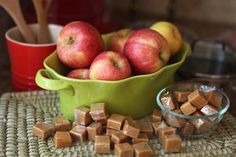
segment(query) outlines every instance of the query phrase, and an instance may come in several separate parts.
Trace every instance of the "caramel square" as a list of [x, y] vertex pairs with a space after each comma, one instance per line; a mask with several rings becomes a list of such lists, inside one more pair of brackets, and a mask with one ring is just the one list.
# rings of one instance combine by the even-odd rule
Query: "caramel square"
[[176, 134], [176, 128], [170, 127], [166, 127], [168, 128], [159, 129], [158, 132], [158, 137], [161, 144], [163, 144], [163, 139], [164, 141], [165, 136], [169, 135]]
[[188, 101], [190, 101], [192, 105], [193, 105], [198, 109], [200, 109], [208, 103], [207, 99], [203, 96], [205, 95], [197, 89], [196, 90], [188, 95]]
[[87, 129], [86, 127], [81, 125], [76, 125], [78, 126], [73, 127], [71, 131], [70, 130], [70, 134], [73, 140], [78, 141], [80, 143], [82, 143], [86, 141], [87, 139]]
[[138, 137], [138, 138], [135, 139], [134, 137], [132, 140], [132, 144], [134, 144], [142, 142], [147, 142], [148, 144], [149, 139], [147, 135], [148, 134], [142, 133], [140, 133]]
[[111, 135], [111, 141], [113, 144], [117, 144], [127, 142], [129, 139], [129, 137], [125, 135], [122, 131], [118, 131], [114, 133]]
[[106, 135], [107, 135], [111, 136], [113, 133], [117, 132], [117, 130], [106, 128]]
[[102, 133], [102, 124], [100, 123], [94, 122], [90, 124], [87, 128], [88, 139], [90, 140], [94, 140], [96, 135], [101, 135]]
[[212, 115], [217, 113], [218, 112], [216, 108], [210, 105], [205, 105], [205, 106], [201, 108], [200, 112], [204, 114], [205, 115]]
[[67, 118], [63, 116], [59, 116], [61, 115], [57, 116], [53, 118], [53, 122], [55, 130], [56, 131], [69, 131], [71, 128], [71, 124]]
[[107, 127], [111, 129], [117, 130], [121, 130], [122, 129], [125, 118], [125, 116], [118, 114], [112, 114], [108, 120], [107, 121]]
[[98, 153], [110, 153], [111, 149], [111, 148], [110, 144], [111, 146], [110, 136], [102, 135], [96, 135], [95, 138], [95, 152]]
[[164, 152], [167, 153], [174, 153], [181, 152], [181, 146], [182, 140], [179, 135], [173, 134], [169, 135], [167, 135], [164, 139], [163, 144]]
[[67, 131], [57, 131], [55, 134], [54, 139], [54, 143], [56, 148], [61, 148], [70, 147], [72, 143], [72, 139], [69, 132]]
[[192, 92], [175, 91], [174, 94], [175, 101], [176, 99], [177, 101], [182, 103], [188, 100], [187, 99], [188, 95]]
[[149, 145], [148, 143], [144, 142], [139, 142], [141, 143], [133, 144], [133, 146], [135, 153], [135, 157], [153, 157], [154, 155], [154, 153], [152, 149]]
[[210, 104], [217, 108], [218, 109], [221, 107], [222, 103], [223, 96], [216, 92], [217, 91], [213, 91], [206, 94], [207, 95], [207, 99], [209, 103]]
[[183, 113], [186, 115], [190, 115], [196, 111], [198, 109], [192, 105], [188, 100], [187, 102], [183, 103], [180, 108], [180, 109], [182, 112]]
[[47, 138], [52, 135], [53, 135], [54, 131], [54, 129], [52, 125], [42, 122], [38, 122], [33, 126], [32, 130], [32, 134], [35, 136], [39, 137], [43, 139]]
[[91, 104], [90, 109], [90, 114], [92, 118], [94, 121], [107, 119], [107, 117], [106, 104], [104, 103], [93, 103], [95, 104]]
[[130, 144], [126, 142], [126, 143], [117, 144], [116, 143], [114, 152], [116, 156], [117, 157], [134, 157], [134, 149]]
[[161, 110], [157, 110], [155, 109], [152, 114], [151, 116], [152, 122], [160, 122], [162, 119], [162, 111]]
[[153, 137], [153, 131], [152, 124], [149, 122], [139, 122], [140, 132], [143, 133], [147, 134], [148, 137], [151, 138]]
[[133, 123], [135, 122], [129, 120], [125, 120], [125, 123], [123, 129], [123, 133], [128, 136], [132, 138], [138, 138], [138, 136], [140, 132], [140, 130], [136, 123]]
[[170, 110], [174, 110], [175, 108], [175, 104], [171, 95], [167, 95], [167, 96], [161, 98], [162, 105], [166, 108]]
[[91, 115], [89, 114], [90, 110], [90, 109], [83, 106], [78, 106], [80, 107], [76, 107], [74, 111], [75, 122], [76, 120], [78, 123], [78, 124], [86, 126], [88, 126], [92, 121]]

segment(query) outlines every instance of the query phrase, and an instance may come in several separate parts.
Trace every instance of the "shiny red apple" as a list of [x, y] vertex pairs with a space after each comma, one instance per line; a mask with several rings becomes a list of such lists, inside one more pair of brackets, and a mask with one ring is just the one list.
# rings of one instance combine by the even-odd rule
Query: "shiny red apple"
[[130, 76], [131, 74], [131, 68], [129, 63], [126, 57], [122, 54], [117, 52], [109, 51], [104, 51], [97, 56], [92, 63], [89, 70], [89, 75], [90, 79], [103, 80], [118, 80], [126, 78]]
[[134, 31], [129, 38], [126, 43], [124, 49], [124, 54], [128, 59], [130, 63], [133, 70], [138, 74], [146, 74], [155, 72], [167, 64], [169, 60], [170, 56], [170, 49], [168, 44], [165, 38], [159, 33], [153, 30], [147, 28]]
[[127, 29], [122, 29], [118, 31], [113, 33], [111, 36], [108, 41], [108, 50], [114, 51], [116, 52], [123, 53], [124, 46], [130, 35], [133, 31], [131, 29], [125, 28]]
[[75, 69], [71, 71], [67, 74], [67, 77], [71, 78], [80, 79], [89, 79], [89, 69], [83, 68], [79, 69]]
[[96, 28], [89, 24], [85, 22], [79, 21], [74, 21], [65, 25], [61, 31], [58, 38], [56, 51], [59, 58], [64, 64], [72, 68], [88, 68], [94, 59], [97, 55], [98, 54], [103, 51], [104, 45], [103, 41], [100, 34]]

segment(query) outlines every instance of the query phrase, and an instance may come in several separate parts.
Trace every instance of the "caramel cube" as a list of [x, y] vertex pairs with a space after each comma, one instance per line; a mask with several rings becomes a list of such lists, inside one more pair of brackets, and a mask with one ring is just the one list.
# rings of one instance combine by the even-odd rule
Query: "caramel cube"
[[152, 114], [151, 116], [152, 122], [160, 122], [162, 119], [162, 111], [161, 110], [157, 110], [155, 109]]
[[110, 153], [111, 149], [111, 145], [110, 147], [111, 143], [110, 140], [110, 136], [102, 135], [96, 135], [95, 138], [95, 152], [98, 153]]
[[92, 121], [91, 115], [89, 114], [90, 110], [90, 109], [83, 106], [78, 106], [80, 107], [76, 107], [74, 111], [75, 122], [76, 120], [78, 123], [78, 124], [86, 126], [88, 126]]
[[140, 133], [138, 137], [138, 138], [135, 139], [134, 137], [132, 140], [132, 144], [134, 144], [142, 142], [147, 142], [148, 144], [149, 139], [147, 135], [148, 134], [142, 133]]
[[187, 98], [190, 93], [191, 92], [189, 92], [175, 91], [174, 94], [175, 101], [176, 99], [177, 101], [182, 103], [183, 102], [187, 101]]
[[207, 99], [205, 98], [202, 92], [200, 92], [197, 88], [196, 90], [188, 95], [188, 99], [191, 103], [193, 105], [198, 109], [200, 109], [208, 103]]
[[91, 104], [90, 109], [90, 114], [92, 118], [94, 121], [107, 119], [107, 117], [106, 104], [104, 103], [93, 103], [95, 104]]
[[[174, 115], [172, 115], [168, 113], [167, 113], [163, 115], [165, 118], [167, 124], [171, 126], [176, 128], [180, 128], [185, 124], [186, 120], [182, 118], [180, 118]], [[182, 114], [181, 110], [177, 109], [179, 110], [174, 110], [174, 112]]]
[[127, 142], [129, 139], [129, 137], [125, 135], [122, 131], [118, 131], [114, 133], [111, 135], [111, 141], [113, 144], [117, 144]]
[[70, 147], [72, 143], [72, 139], [69, 132], [67, 131], [57, 131], [55, 134], [54, 139], [54, 143], [56, 148], [61, 148]]
[[126, 143], [117, 144], [116, 143], [114, 152], [116, 156], [117, 157], [133, 157], [134, 155], [134, 149], [130, 144], [126, 142]]
[[106, 128], [106, 135], [107, 135], [111, 136], [113, 133], [117, 132], [117, 130]]
[[187, 102], [183, 103], [180, 108], [181, 111], [186, 115], [190, 115], [196, 111], [198, 109], [192, 105], [188, 100]]
[[209, 103], [210, 104], [217, 108], [218, 110], [220, 108], [222, 104], [222, 98], [224, 97], [215, 91], [213, 91], [208, 93], [207, 94], [207, 99]]
[[148, 137], [151, 138], [153, 137], [153, 131], [152, 124], [148, 122], [140, 122], [139, 124], [140, 128], [140, 132], [143, 133], [147, 134]]
[[[153, 122], [152, 125], [154, 131], [154, 135], [158, 135], [158, 128], [161, 122]], [[167, 127], [167, 126], [166, 125], [166, 127]]]
[[135, 153], [135, 157], [153, 157], [154, 155], [154, 153], [152, 149], [148, 144], [149, 143], [144, 142], [140, 142], [142, 143], [133, 144], [133, 146]]
[[53, 120], [55, 131], [69, 131], [71, 128], [71, 124], [67, 118], [63, 116], [57, 116], [53, 118]]
[[107, 127], [111, 129], [117, 130], [121, 130], [122, 129], [125, 118], [125, 116], [118, 114], [112, 114], [108, 120], [107, 121]]
[[138, 136], [140, 132], [140, 130], [136, 123], [133, 123], [135, 122], [129, 120], [125, 120], [125, 123], [123, 129], [123, 133], [128, 136], [132, 138], [138, 138]]
[[54, 129], [52, 125], [42, 122], [38, 122], [33, 126], [32, 130], [32, 134], [35, 136], [39, 137], [43, 139], [47, 138], [52, 135], [53, 135], [54, 131]]
[[165, 136], [169, 135], [176, 134], [176, 128], [170, 127], [166, 127], [168, 128], [159, 129], [158, 132], [158, 137], [161, 144], [163, 144], [163, 139], [164, 141]]
[[175, 108], [175, 104], [172, 97], [170, 96], [172, 95], [168, 95], [166, 96], [161, 98], [161, 101], [164, 107], [170, 110], [174, 110]]
[[98, 122], [102, 124], [103, 125], [107, 125], [107, 122], [108, 118], [104, 119], [98, 120], [95, 120], [95, 122]]
[[102, 124], [100, 123], [94, 122], [90, 124], [87, 128], [88, 139], [90, 140], [94, 140], [96, 135], [101, 135], [102, 133]]
[[181, 151], [181, 146], [182, 140], [179, 135], [173, 134], [169, 135], [167, 135], [164, 139], [163, 144], [164, 152], [167, 153], [174, 153], [174, 152], [176, 153]]
[[76, 125], [78, 126], [73, 127], [71, 131], [70, 130], [70, 134], [73, 140], [78, 141], [80, 143], [82, 143], [86, 141], [87, 139], [87, 129], [86, 127], [81, 125]]
[[[194, 125], [196, 129], [196, 133], [200, 134], [203, 133], [204, 133], [210, 130], [211, 127], [213, 127], [214, 123], [211, 122], [205, 119], [200, 119], [201, 118], [197, 119], [191, 119], [188, 121]], [[192, 115], [196, 116], [200, 116], [201, 114], [198, 112], [196, 112]]]
[[185, 135], [192, 135], [194, 131], [195, 128], [191, 123], [187, 122], [185, 124], [181, 129], [182, 134]]
[[205, 105], [205, 106], [201, 108], [200, 112], [204, 114], [205, 115], [212, 115], [217, 113], [218, 112], [217, 109], [214, 109], [216, 108], [210, 105]]

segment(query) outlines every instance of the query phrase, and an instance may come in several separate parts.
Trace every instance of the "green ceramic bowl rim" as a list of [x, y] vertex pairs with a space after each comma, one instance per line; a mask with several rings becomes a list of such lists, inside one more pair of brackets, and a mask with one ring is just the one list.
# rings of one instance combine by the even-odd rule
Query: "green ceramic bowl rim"
[[[157, 104], [161, 109], [161, 110], [170, 114], [181, 118], [190, 119], [207, 119], [219, 117], [219, 116], [224, 115], [225, 112], [229, 109], [230, 105], [230, 101], [227, 95], [221, 90], [216, 88], [216, 91], [220, 93], [226, 100], [226, 106], [223, 108], [218, 112], [214, 114], [210, 115], [196, 116], [180, 114], [176, 112], [170, 110], [164, 107], [161, 102], [160, 99], [161, 94], [168, 91], [172, 86], [173, 88], [173, 86], [174, 85], [172, 85], [166, 87], [161, 90], [160, 91], [157, 95], [156, 100]], [[184, 83], [182, 81], [182, 83], [178, 83], [174, 84], [175, 87], [176, 86], [183, 85], [187, 83], [190, 84], [192, 83], [188, 82]], [[194, 83], [194, 84], [199, 85], [209, 86], [210, 85], [206, 85], [198, 83]]]
[[58, 73], [53, 69], [49, 66], [47, 65], [47, 61], [51, 56], [55, 55], [56, 51], [55, 51], [51, 54], [44, 60], [44, 64], [45, 68], [54, 74], [55, 76], [64, 80], [76, 82], [97, 82], [106, 83], [110, 83], [114, 84], [115, 83], [119, 83], [129, 81], [138, 78], [146, 78], [151, 76], [155, 76], [158, 73], [160, 73], [166, 69], [173, 67], [174, 67], [183, 63], [187, 57], [191, 54], [191, 49], [188, 43], [187, 42], [183, 42], [183, 46], [186, 48], [182, 50], [184, 54], [183, 55], [179, 61], [174, 63], [168, 64], [157, 71], [153, 73], [148, 74], [136, 75], [120, 80], [111, 81], [105, 80], [89, 80], [75, 79], [64, 76]]

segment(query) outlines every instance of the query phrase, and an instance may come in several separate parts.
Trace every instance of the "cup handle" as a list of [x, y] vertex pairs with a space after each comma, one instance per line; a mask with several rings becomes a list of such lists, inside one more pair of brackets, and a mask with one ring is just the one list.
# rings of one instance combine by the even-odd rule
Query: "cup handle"
[[44, 89], [51, 90], [56, 90], [54, 91], [65, 89], [69, 92], [70, 92], [71, 95], [74, 95], [74, 91], [72, 86], [65, 82], [66, 81], [56, 79], [52, 77], [51, 73], [46, 69], [42, 69], [38, 70], [35, 78], [36, 84], [40, 87]]

